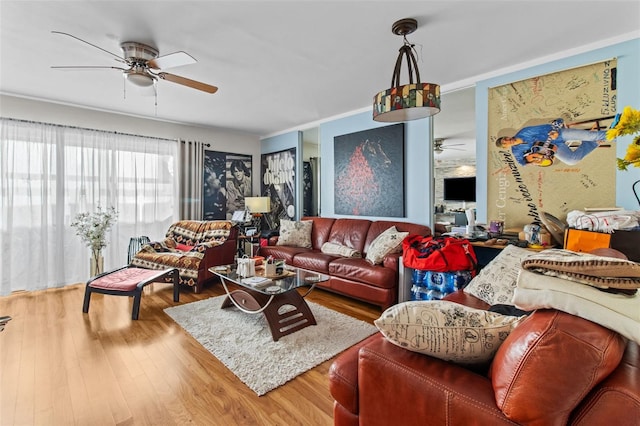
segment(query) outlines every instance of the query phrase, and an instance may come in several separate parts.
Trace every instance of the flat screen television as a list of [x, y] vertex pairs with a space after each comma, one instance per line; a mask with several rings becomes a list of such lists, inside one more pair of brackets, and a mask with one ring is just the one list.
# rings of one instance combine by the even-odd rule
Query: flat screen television
[[476, 176], [471, 177], [444, 178], [444, 201], [453, 201], [476, 202]]

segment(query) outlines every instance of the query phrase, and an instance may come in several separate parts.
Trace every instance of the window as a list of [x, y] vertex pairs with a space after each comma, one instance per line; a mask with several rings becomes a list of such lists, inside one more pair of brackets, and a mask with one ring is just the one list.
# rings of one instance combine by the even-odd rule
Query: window
[[170, 224], [178, 218], [178, 141], [7, 119], [0, 119], [0, 251], [0, 294], [4, 295], [16, 290], [32, 290], [83, 282], [89, 278], [89, 251], [69, 225], [77, 213], [94, 210], [97, 205], [116, 208], [119, 214], [117, 222], [109, 234], [109, 244], [104, 252], [106, 270], [126, 264], [128, 244], [131, 237], [145, 235], [153, 239], [162, 238]]

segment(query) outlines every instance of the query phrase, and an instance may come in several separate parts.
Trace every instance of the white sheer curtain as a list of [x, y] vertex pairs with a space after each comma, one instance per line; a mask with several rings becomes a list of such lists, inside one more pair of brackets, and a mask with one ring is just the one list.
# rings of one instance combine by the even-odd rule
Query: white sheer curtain
[[210, 145], [197, 141], [182, 141], [180, 144], [180, 163], [183, 167], [181, 168], [180, 185], [180, 219], [203, 220], [203, 206], [202, 201], [203, 197], [204, 171], [204, 151], [205, 147]]
[[108, 246], [103, 250], [106, 271], [126, 264], [129, 238], [146, 234], [153, 240], [162, 238], [171, 223], [178, 219], [178, 141], [161, 139], [2, 118], [0, 122], [0, 277], [0, 296], [18, 290], [34, 290], [85, 282], [89, 277], [90, 252], [70, 224], [77, 213], [95, 211], [96, 206], [115, 207], [119, 213], [117, 222], [108, 235]]

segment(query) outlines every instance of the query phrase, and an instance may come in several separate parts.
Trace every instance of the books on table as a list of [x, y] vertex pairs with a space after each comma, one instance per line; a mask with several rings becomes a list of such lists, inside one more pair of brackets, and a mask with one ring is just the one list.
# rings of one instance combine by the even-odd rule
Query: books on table
[[271, 279], [263, 277], [256, 276], [245, 278], [241, 279], [242, 283], [243, 283], [251, 286], [260, 288], [261, 287], [265, 287], [270, 285], [273, 283]]

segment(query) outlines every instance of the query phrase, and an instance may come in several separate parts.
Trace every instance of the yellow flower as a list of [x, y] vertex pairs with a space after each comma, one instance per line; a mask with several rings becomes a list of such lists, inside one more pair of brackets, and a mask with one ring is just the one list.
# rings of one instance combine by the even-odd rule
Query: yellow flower
[[[611, 129], [607, 130], [606, 135], [607, 140], [613, 140], [619, 136], [630, 135], [640, 132], [640, 111], [634, 109], [627, 105], [621, 114], [616, 117], [618, 120]], [[619, 170], [627, 170], [627, 166], [632, 165], [635, 167], [640, 167], [640, 136], [636, 136], [631, 144], [627, 148], [626, 156], [623, 159], [617, 158], [617, 165]]]
[[626, 106], [621, 115], [617, 124], [613, 128], [608, 130], [606, 134], [607, 139], [610, 140], [614, 139], [619, 136], [628, 135], [640, 132], [640, 111], [634, 109], [629, 106]]
[[635, 167], [640, 167], [640, 135], [635, 137], [633, 142], [627, 147], [627, 151], [624, 159], [617, 159], [618, 170], [627, 170], [627, 166], [632, 165]]

